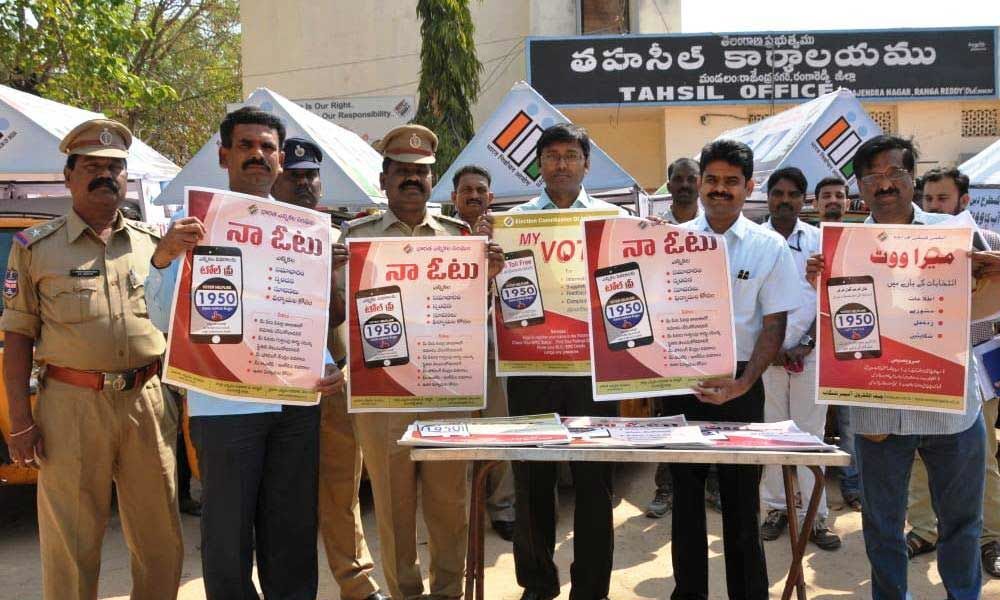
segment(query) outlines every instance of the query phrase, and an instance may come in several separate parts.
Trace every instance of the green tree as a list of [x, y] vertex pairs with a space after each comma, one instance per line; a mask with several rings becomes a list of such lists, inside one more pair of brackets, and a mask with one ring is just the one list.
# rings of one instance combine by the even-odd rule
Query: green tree
[[478, 98], [480, 87], [480, 75], [484, 67], [478, 60], [474, 40], [474, 28], [467, 0], [418, 0], [416, 10], [421, 22], [421, 65], [418, 109], [414, 121], [433, 130], [439, 138], [435, 174], [439, 176], [445, 172], [474, 134], [471, 106]]
[[104, 113], [127, 124], [140, 137], [177, 162], [185, 162], [215, 129], [227, 102], [239, 100], [241, 91], [238, 0], [0, 0], [0, 83], [64, 103]]

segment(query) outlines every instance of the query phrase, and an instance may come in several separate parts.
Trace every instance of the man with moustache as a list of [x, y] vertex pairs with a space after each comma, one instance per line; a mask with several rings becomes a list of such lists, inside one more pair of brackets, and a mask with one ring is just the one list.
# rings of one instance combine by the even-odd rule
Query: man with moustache
[[[419, 419], [456, 418], [463, 414], [453, 412], [389, 413], [368, 412], [354, 414], [355, 431], [363, 452], [372, 486], [383, 570], [391, 596], [399, 600], [430, 598], [437, 600], [456, 599], [462, 597], [467, 533], [467, 464], [459, 461], [415, 462], [410, 459], [409, 449], [396, 443], [411, 423]], [[384, 158], [380, 182], [388, 201], [388, 210], [345, 223], [344, 237], [420, 237], [467, 235], [471, 232], [464, 221], [431, 213], [426, 209], [433, 182], [432, 166], [439, 139], [432, 131], [420, 125], [405, 125], [394, 129], [384, 136], [378, 147]], [[425, 597], [421, 571], [417, 559], [416, 516], [418, 494], [421, 500], [430, 554], [430, 595]], [[344, 319], [346, 283], [342, 269], [335, 276], [337, 291], [334, 301], [338, 311], [333, 323], [338, 324]], [[495, 276], [503, 267], [503, 252], [497, 244], [489, 243], [489, 278]], [[339, 244], [335, 252], [347, 252]]]
[[[984, 468], [986, 449], [985, 431], [974, 365], [970, 360], [967, 370], [965, 413], [957, 414], [900, 409], [851, 406], [851, 419], [856, 435], [856, 446], [863, 501], [863, 534], [872, 572], [872, 595], [874, 599], [901, 600], [907, 597], [907, 549], [904, 533], [908, 483], [915, 451], [921, 454], [928, 472], [930, 489], [938, 522], [938, 569], [948, 596], [957, 600], [979, 599], [982, 585], [979, 544], [983, 515]], [[880, 135], [861, 144], [853, 159], [861, 196], [872, 212], [865, 223], [934, 225], [948, 219], [949, 215], [927, 213], [913, 203], [914, 174], [917, 152], [911, 141], [894, 136]], [[973, 306], [996, 308], [995, 282], [1000, 278], [996, 253], [972, 252], [972, 273], [976, 281], [972, 297]], [[808, 278], [814, 285], [825, 265], [821, 254], [809, 259]]]
[[[848, 406], [834, 406], [838, 424], [839, 440], [838, 445], [840, 449], [852, 456], [851, 465], [838, 469], [841, 494], [845, 504], [855, 511], [861, 511], [861, 496], [854, 444], [854, 433], [850, 422]], [[814, 207], [819, 214], [822, 222], [840, 223], [849, 203], [847, 182], [836, 176], [829, 176], [819, 181], [815, 188]]]
[[[342, 600], [384, 600], [389, 598], [381, 592], [373, 576], [374, 564], [364, 536], [358, 495], [362, 472], [363, 456], [355, 435], [353, 421], [347, 411], [346, 389], [342, 389], [335, 394], [324, 395], [320, 402], [318, 523], [330, 570], [339, 587]], [[289, 138], [284, 141], [282, 169], [272, 188], [272, 195], [279, 201], [309, 209], [316, 209], [323, 191], [320, 173], [323, 153], [316, 144], [303, 138]], [[345, 326], [330, 327], [327, 346], [338, 367], [343, 368], [346, 359]], [[333, 243], [339, 242], [341, 231], [334, 226], [332, 233]], [[335, 254], [333, 267], [338, 268], [342, 262], [342, 256]]]
[[[816, 293], [805, 279], [806, 260], [819, 250], [820, 230], [799, 220], [807, 188], [806, 176], [796, 167], [786, 167], [772, 172], [767, 182], [767, 197], [769, 216], [763, 227], [779, 233], [787, 242], [797, 269], [800, 299], [798, 307], [788, 313], [785, 336], [781, 350], [762, 376], [765, 390], [764, 418], [767, 423], [792, 419], [799, 428], [824, 439], [827, 407], [815, 403], [816, 379], [815, 332], [816, 322]], [[762, 501], [768, 512], [761, 529], [761, 537], [767, 541], [777, 539], [788, 525], [787, 508], [781, 468], [772, 465], [765, 467], [761, 489]], [[828, 507], [824, 488], [821, 492], [817, 516], [809, 539], [823, 550], [834, 550], [840, 547], [842, 540], [826, 526]], [[798, 488], [802, 496], [802, 506], [799, 512], [800, 522], [804, 517], [814, 482], [813, 474], [808, 468], [798, 470]]]
[[[746, 198], [753, 191], [753, 151], [741, 142], [722, 139], [706, 145], [700, 155], [701, 179], [700, 195], [705, 213], [682, 226], [691, 230], [722, 235], [726, 238], [732, 288], [737, 362], [736, 378], [713, 378], [694, 385], [695, 395], [679, 397], [675, 407], [690, 420], [757, 422], [764, 421], [764, 390], [760, 377], [780, 350], [785, 334], [786, 314], [800, 306], [799, 276], [786, 241], [780, 235], [747, 219], [741, 211]], [[723, 537], [727, 585], [731, 598], [767, 599], [768, 581], [759, 525], [761, 467], [755, 466], [718, 465], [720, 492], [722, 501]], [[708, 552], [704, 495], [708, 464], [670, 464], [674, 488], [672, 561], [675, 585], [671, 600], [703, 599], [708, 597]]]
[[[456, 171], [452, 179], [453, 187], [451, 199], [459, 215], [473, 231], [482, 234], [478, 229], [480, 218], [487, 214], [494, 197], [490, 188], [492, 180], [487, 169], [477, 165], [465, 165]], [[486, 500], [486, 506], [492, 527], [497, 534], [506, 541], [512, 541], [514, 528], [514, 494], [513, 479], [509, 461], [489, 471], [487, 486], [489, 494]], [[487, 359], [487, 406], [481, 415], [485, 417], [502, 417], [509, 416], [505, 382], [496, 376], [494, 361]], [[488, 358], [494, 355], [492, 328], [492, 318], [488, 324]]]
[[[114, 483], [132, 570], [131, 598], [138, 600], [171, 599], [177, 596], [183, 558], [175, 476], [178, 417], [176, 404], [163, 398], [158, 376], [165, 338], [147, 319], [142, 287], [159, 231], [141, 222], [124, 219], [118, 208], [126, 196], [128, 151], [133, 135], [122, 123], [99, 118], [80, 124], [63, 138], [59, 150], [67, 154], [64, 176], [73, 202], [68, 214], [14, 235], [4, 282], [4, 309], [0, 324], [5, 334], [4, 372], [11, 427], [7, 445], [14, 464], [38, 468], [38, 519], [43, 595], [46, 600], [90, 600], [97, 597], [102, 541], [111, 512]], [[32, 411], [29, 390], [33, 359], [41, 366], [37, 404]]]
[[844, 180], [835, 176], [828, 176], [819, 181], [815, 187], [814, 207], [819, 215], [822, 222], [841, 222], [848, 205], [848, 187]]
[[[318, 406], [297, 406], [227, 400], [190, 389], [187, 394], [192, 438], [197, 446], [202, 485], [201, 554], [204, 586], [208, 600], [257, 600], [258, 594], [251, 577], [255, 554], [262, 593], [270, 600], [310, 600], [316, 597], [318, 585], [317, 552], [317, 511], [320, 410]], [[251, 106], [227, 114], [220, 126], [219, 164], [228, 172], [229, 190], [268, 199], [281, 168], [285, 126], [278, 117]], [[202, 241], [206, 230], [198, 218], [181, 215], [174, 221], [154, 252], [145, 292], [151, 318], [160, 330], [168, 330], [175, 285], [184, 255]], [[327, 355], [327, 376], [318, 381], [315, 389], [324, 395], [334, 394], [343, 387], [343, 376]]]
[[[997, 460], [997, 443], [995, 426], [999, 402], [994, 389], [989, 397], [984, 397], [983, 414], [986, 427], [986, 476], [983, 501], [983, 525], [980, 537], [980, 552], [984, 570], [993, 577], [1000, 577], [1000, 473]], [[919, 454], [915, 457], [909, 488], [907, 515], [912, 528], [906, 535], [909, 558], [935, 550], [938, 538], [937, 524], [934, 518], [928, 484], [927, 470]], [[932, 169], [923, 176], [923, 209], [929, 213], [956, 215], [967, 209], [969, 201], [969, 178], [957, 169]], [[992, 339], [998, 329], [999, 322], [972, 323], [970, 332], [972, 345], [976, 346]], [[991, 250], [1000, 250], [1000, 234], [980, 228], [979, 233]]]

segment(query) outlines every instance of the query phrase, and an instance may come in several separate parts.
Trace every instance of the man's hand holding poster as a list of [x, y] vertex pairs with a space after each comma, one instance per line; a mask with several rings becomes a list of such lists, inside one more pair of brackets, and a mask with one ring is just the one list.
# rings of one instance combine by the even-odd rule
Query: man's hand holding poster
[[589, 220], [584, 222], [594, 398], [600, 401], [692, 393], [692, 387], [696, 382], [715, 377], [732, 377], [735, 371], [734, 327], [725, 240], [720, 236], [697, 233], [670, 225], [649, 226], [648, 221], [630, 216], [603, 220]]
[[316, 404], [320, 397], [312, 388], [323, 375], [331, 275], [331, 231], [329, 215], [262, 198], [226, 191], [187, 187], [185, 204], [188, 215], [200, 218], [207, 232], [202, 243], [184, 257], [175, 292], [170, 324], [164, 382], [228, 399], [289, 404]]
[[581, 376], [590, 374], [590, 353], [588, 337], [587, 289], [581, 224], [586, 218], [617, 216], [614, 211], [547, 210], [539, 211], [504, 213], [496, 216], [493, 228], [493, 238], [505, 251], [505, 267], [495, 279], [497, 293], [494, 328], [496, 340], [498, 376], [549, 375]]
[[825, 265], [818, 289], [818, 403], [884, 407], [960, 413], [965, 411], [966, 371], [968, 361], [971, 284], [969, 252], [972, 240], [972, 229], [901, 225], [822, 224], [822, 249]]
[[485, 237], [443, 237], [348, 239], [348, 249], [346, 316], [349, 335], [349, 364], [348, 391], [350, 412], [406, 412], [481, 409], [485, 407], [487, 290], [488, 273]]

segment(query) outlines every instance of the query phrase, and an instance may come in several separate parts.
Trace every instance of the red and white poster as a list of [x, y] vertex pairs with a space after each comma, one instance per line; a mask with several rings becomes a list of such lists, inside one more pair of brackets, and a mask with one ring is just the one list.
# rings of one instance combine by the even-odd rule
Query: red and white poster
[[818, 404], [835, 404], [961, 413], [965, 410], [971, 300], [970, 250], [973, 230], [962, 227], [823, 223], [821, 231], [825, 267], [818, 289]]
[[185, 202], [187, 215], [200, 218], [207, 231], [202, 243], [184, 257], [173, 299], [164, 382], [228, 399], [287, 404], [317, 404], [320, 397], [312, 388], [323, 375], [331, 276], [331, 236], [330, 215], [266, 199], [228, 191], [188, 187]]
[[348, 407], [350, 412], [398, 412], [478, 410], [485, 407], [487, 345], [487, 271], [486, 238], [465, 236], [348, 239], [346, 318], [349, 335]]
[[584, 221], [586, 252], [592, 374], [595, 400], [613, 400], [693, 393], [692, 386], [699, 381], [715, 377], [733, 377], [736, 368], [735, 338], [727, 252], [724, 238], [713, 234], [701, 233], [667, 224], [651, 226], [647, 220], [632, 217]]

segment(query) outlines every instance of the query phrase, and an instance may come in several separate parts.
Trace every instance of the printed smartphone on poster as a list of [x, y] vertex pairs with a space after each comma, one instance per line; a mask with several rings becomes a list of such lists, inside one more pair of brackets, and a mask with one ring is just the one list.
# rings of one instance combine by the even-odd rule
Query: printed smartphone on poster
[[650, 344], [654, 341], [639, 265], [634, 261], [595, 270], [593, 275], [599, 294], [608, 346], [612, 350], [624, 350]]
[[828, 280], [826, 286], [830, 310], [835, 357], [840, 360], [850, 360], [881, 357], [880, 333], [874, 281], [871, 276], [854, 276], [852, 277], [833, 277]]
[[365, 366], [369, 368], [377, 368], [407, 364], [409, 360], [408, 347], [400, 288], [396, 285], [357, 291], [355, 298]]
[[239, 344], [243, 338], [243, 310], [242, 293], [243, 289], [242, 254], [240, 248], [217, 246], [197, 246], [193, 249], [192, 268], [190, 322], [189, 336], [193, 343], [214, 344]]
[[505, 253], [505, 263], [503, 271], [496, 278], [496, 285], [500, 299], [501, 313], [503, 324], [510, 329], [543, 323], [545, 318], [534, 254], [532, 250], [526, 249]]

